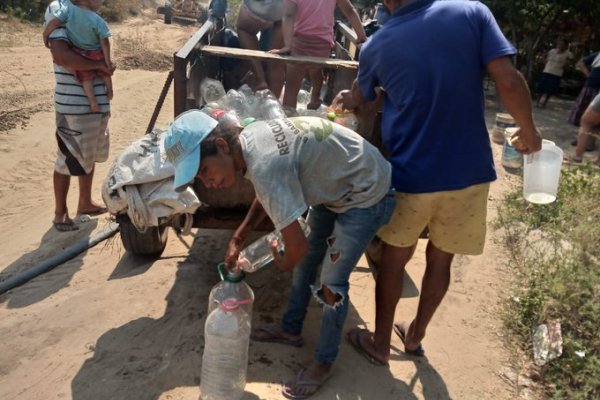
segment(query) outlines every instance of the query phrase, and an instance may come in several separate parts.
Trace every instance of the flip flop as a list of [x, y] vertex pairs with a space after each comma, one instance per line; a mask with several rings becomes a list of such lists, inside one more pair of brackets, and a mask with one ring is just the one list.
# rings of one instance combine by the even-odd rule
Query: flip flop
[[91, 217], [101, 215], [109, 211], [108, 210], [106, 207], [104, 207], [101, 206], [97, 208], [89, 211], [77, 211], [77, 216], [86, 215], [90, 216]]
[[260, 342], [273, 343], [277, 343], [291, 346], [296, 347], [302, 347], [304, 343], [302, 336], [296, 339], [291, 339], [286, 337], [282, 335], [281, 331], [275, 328], [267, 327], [260, 327], [253, 330], [250, 336], [252, 340]]
[[61, 222], [53, 221], [52, 223], [55, 229], [60, 232], [64, 232], [75, 231], [79, 230], [79, 227], [75, 225], [73, 221], [71, 219]]
[[347, 340], [357, 352], [366, 358], [372, 365], [379, 366], [384, 366], [389, 364], [380, 360], [375, 357], [364, 348], [362, 340], [361, 340], [364, 334], [369, 332], [367, 329], [355, 328], [347, 332], [346, 337]]
[[[332, 376], [331, 372], [329, 373], [320, 380], [312, 379], [304, 379], [303, 375], [304, 375], [306, 368], [302, 368], [297, 375], [294, 381], [288, 382], [282, 385], [282, 394], [285, 398], [294, 400], [301, 399], [305, 399], [311, 396], [316, 393], [325, 382]], [[300, 388], [304, 389], [308, 388], [312, 388], [312, 390], [304, 390], [303, 393], [294, 393], [294, 390]]]
[[404, 352], [407, 354], [418, 357], [422, 357], [426, 354], [425, 353], [424, 349], [420, 343], [416, 349], [412, 350], [406, 349], [405, 339], [405, 333], [402, 329], [399, 324], [394, 324], [393, 326], [393, 330], [398, 336], [402, 342], [405, 346]]

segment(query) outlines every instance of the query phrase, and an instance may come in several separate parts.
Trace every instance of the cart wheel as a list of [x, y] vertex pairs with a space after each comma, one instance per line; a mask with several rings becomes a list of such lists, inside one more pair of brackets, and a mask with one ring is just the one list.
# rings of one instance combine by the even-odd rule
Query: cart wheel
[[171, 24], [172, 22], [172, 8], [169, 6], [165, 6], [164, 9], [164, 23], [167, 24]]
[[168, 226], [150, 227], [143, 233], [139, 232], [135, 226], [131, 222], [128, 218], [123, 218], [119, 220], [120, 233], [122, 242], [126, 250], [136, 255], [147, 256], [154, 256], [159, 257], [165, 249], [168, 236]]

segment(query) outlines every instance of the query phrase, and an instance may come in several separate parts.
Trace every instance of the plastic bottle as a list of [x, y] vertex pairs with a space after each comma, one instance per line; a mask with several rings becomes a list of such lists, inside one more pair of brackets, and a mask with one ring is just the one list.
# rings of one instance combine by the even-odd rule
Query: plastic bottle
[[[241, 252], [238, 259], [237, 266], [244, 271], [250, 273], [254, 272], [273, 261], [273, 254], [271, 249], [271, 245], [274, 240], [278, 240], [278, 251], [283, 255], [284, 246], [281, 234], [279, 231], [273, 231], [252, 243], [244, 249]], [[310, 232], [310, 228], [302, 216], [298, 221], [306, 237]]]
[[233, 299], [245, 303], [241, 306], [251, 319], [252, 313], [252, 307], [254, 299], [254, 294], [252, 290], [244, 280], [244, 272], [240, 271], [237, 273], [227, 271], [224, 263], [217, 264], [217, 268], [221, 279], [221, 281], [212, 288], [209, 296], [208, 307], [208, 311], [207, 315], [209, 315], [221, 304], [227, 299]]
[[344, 109], [338, 108], [335, 109], [331, 106], [327, 108], [327, 112], [325, 116], [322, 116], [322, 118], [326, 118], [338, 124], [353, 130], [356, 131], [358, 127], [358, 120], [356, 116], [352, 111]]
[[517, 169], [522, 167], [523, 163], [523, 158], [522, 154], [518, 153], [512, 144], [512, 137], [515, 132], [518, 131], [518, 128], [505, 128], [505, 140], [503, 146], [502, 157], [501, 162], [504, 167], [510, 169]]
[[216, 102], [224, 96], [225, 96], [225, 91], [221, 82], [217, 80], [209, 78], [204, 78], [200, 85], [200, 89], [201, 95], [205, 103]]
[[265, 120], [277, 119], [286, 117], [286, 115], [282, 105], [272, 93], [270, 90], [267, 89], [256, 92], [256, 96], [258, 99], [258, 108], [257, 113], [261, 115], [256, 115], [256, 117]]
[[244, 118], [247, 116], [245, 106], [245, 96], [241, 93], [233, 89], [228, 91], [223, 100], [226, 107], [230, 110], [235, 111], [239, 118]]
[[204, 336], [205, 343], [203, 355], [200, 388], [202, 400], [238, 400], [242, 398], [246, 382], [250, 329], [250, 318], [241, 306], [240, 301], [233, 299], [225, 299], [221, 305], [210, 313], [206, 320]]
[[297, 98], [297, 106], [296, 108], [299, 112], [307, 109], [307, 105], [310, 101], [310, 93], [305, 90], [301, 89], [298, 93]]

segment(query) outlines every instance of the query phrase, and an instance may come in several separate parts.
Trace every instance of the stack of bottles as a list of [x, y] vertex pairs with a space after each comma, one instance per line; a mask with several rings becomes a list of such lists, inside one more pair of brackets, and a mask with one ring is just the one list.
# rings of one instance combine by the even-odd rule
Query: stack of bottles
[[315, 116], [330, 120], [356, 131], [358, 127], [358, 121], [354, 113], [348, 110], [334, 109], [323, 104], [316, 110], [307, 110], [307, 105], [310, 100], [310, 94], [304, 90], [299, 91], [297, 99], [296, 109], [286, 110], [270, 90], [266, 89], [255, 92], [245, 83], [237, 90], [232, 89], [226, 92], [221, 82], [210, 78], [204, 78], [200, 85], [201, 104], [206, 108], [217, 109], [234, 112], [238, 119], [245, 126], [255, 121], [284, 118], [288, 115]]

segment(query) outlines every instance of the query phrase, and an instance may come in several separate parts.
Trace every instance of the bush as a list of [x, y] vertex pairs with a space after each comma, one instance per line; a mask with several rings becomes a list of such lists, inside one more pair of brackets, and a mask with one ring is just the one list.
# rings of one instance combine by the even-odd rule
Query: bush
[[[597, 331], [600, 326], [600, 234], [600, 174], [596, 168], [587, 166], [563, 170], [557, 201], [549, 205], [542, 206], [530, 204], [523, 200], [520, 189], [508, 195], [499, 210], [497, 224], [506, 230], [505, 236], [510, 252], [510, 268], [514, 275], [513, 296], [505, 311], [505, 323], [522, 350], [532, 354], [531, 337], [533, 328], [550, 320], [560, 320], [563, 337], [563, 355], [542, 367], [540, 373], [547, 392], [553, 399], [600, 399], [600, 336]], [[541, 230], [548, 246], [544, 247], [527, 240], [533, 230]], [[537, 246], [543, 251], [536, 252], [531, 250]], [[582, 358], [574, 352], [586, 352]]]

